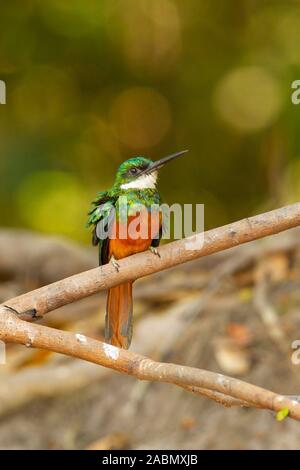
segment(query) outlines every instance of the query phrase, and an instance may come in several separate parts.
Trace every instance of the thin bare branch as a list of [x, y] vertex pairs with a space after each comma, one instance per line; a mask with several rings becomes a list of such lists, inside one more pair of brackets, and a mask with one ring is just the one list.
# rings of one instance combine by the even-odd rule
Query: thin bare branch
[[199, 387], [182, 385], [179, 383], [177, 383], [178, 386], [198, 396], [202, 396], [210, 399], [226, 407], [253, 407], [256, 405], [251, 405], [245, 401], [237, 399], [225, 394], [211, 390]]
[[[0, 306], [0, 337], [3, 341], [16, 343], [57, 352], [89, 361], [135, 377], [142, 380], [165, 382], [174, 384], [199, 395], [205, 396], [227, 406], [246, 406], [267, 409], [277, 412], [286, 406], [289, 410], [289, 416], [300, 421], [300, 404], [297, 399], [281, 395], [243, 381], [205, 370], [173, 364], [157, 362], [132, 352], [126, 351], [79, 334], [75, 334], [27, 322], [37, 316], [41, 316], [57, 308], [121, 283], [132, 280], [214, 253], [300, 225], [300, 203], [289, 206], [243, 220], [178, 241], [169, 244], [160, 248], [160, 258], [148, 252], [132, 256], [120, 261], [120, 271], [116, 272], [113, 266], [108, 265], [75, 275], [5, 302], [10, 307]], [[30, 314], [25, 311], [35, 312]]]
[[[160, 257], [156, 256], [149, 252], [140, 253], [118, 261], [121, 269], [117, 272], [111, 263], [67, 278], [7, 301], [6, 304], [14, 308], [21, 313], [34, 309], [39, 317], [57, 308], [127, 281], [137, 279], [207, 255], [228, 249], [238, 245], [284, 231], [300, 225], [300, 202], [282, 208], [241, 220], [231, 224], [167, 244], [159, 248]], [[30, 320], [32, 315], [22, 315], [23, 319]]]
[[[256, 407], [271, 410], [276, 412], [286, 407], [289, 409], [289, 416], [300, 421], [300, 405], [298, 401], [278, 394], [234, 378], [200, 369], [168, 363], [157, 362], [135, 353], [115, 347], [82, 335], [63, 331], [27, 322], [21, 319], [7, 308], [1, 307], [0, 312], [0, 339], [6, 342], [11, 342], [53, 351], [89, 361], [135, 377], [144, 380], [171, 383], [184, 388], [191, 392], [203, 395], [228, 406], [234, 405]], [[214, 392], [208, 394], [207, 390]]]

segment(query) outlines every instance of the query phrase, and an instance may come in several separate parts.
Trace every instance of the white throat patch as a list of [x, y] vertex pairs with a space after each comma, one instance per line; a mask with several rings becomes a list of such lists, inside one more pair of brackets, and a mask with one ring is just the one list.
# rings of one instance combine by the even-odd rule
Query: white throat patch
[[155, 189], [157, 180], [157, 171], [154, 172], [149, 174], [147, 174], [143, 175], [128, 183], [122, 184], [120, 188], [123, 189]]

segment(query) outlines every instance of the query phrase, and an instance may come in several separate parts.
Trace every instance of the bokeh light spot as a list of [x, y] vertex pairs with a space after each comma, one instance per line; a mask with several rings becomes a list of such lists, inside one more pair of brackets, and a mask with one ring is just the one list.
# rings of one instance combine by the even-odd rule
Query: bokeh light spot
[[35, 230], [55, 234], [65, 235], [79, 239], [86, 239], [85, 229], [86, 215], [88, 208], [89, 195], [75, 177], [68, 173], [53, 171], [39, 172], [30, 175], [21, 185], [17, 193], [17, 204], [21, 215], [27, 226]]
[[244, 133], [257, 131], [266, 127], [276, 119], [279, 113], [281, 106], [281, 95], [279, 86], [276, 79], [266, 69], [259, 67], [243, 67], [234, 70], [224, 77], [217, 86], [214, 96], [214, 105], [219, 116], [229, 125], [240, 132]]
[[296, 8], [288, 9], [282, 12], [281, 19], [279, 22], [277, 17], [275, 20], [277, 41], [280, 46], [280, 52], [279, 56], [281, 61], [287, 61], [293, 64], [299, 65], [300, 61], [300, 50], [299, 37], [300, 21], [300, 17], [299, 4]]
[[151, 147], [159, 143], [165, 136], [169, 130], [171, 125], [171, 114], [168, 102], [162, 95], [153, 89], [145, 87], [139, 87], [126, 90], [116, 97], [111, 108], [111, 121], [118, 137], [122, 143], [131, 148], [136, 149]]
[[77, 37], [93, 33], [100, 29], [103, 19], [103, 13], [104, 7], [99, 0], [89, 0], [88, 2], [84, 0], [72, 0], [71, 2], [68, 0], [45, 0], [39, 4], [41, 17], [50, 28], [61, 35], [72, 37]]
[[151, 2], [147, 0], [140, 0], [134, 11], [130, 10], [124, 10], [120, 19], [122, 42], [125, 57], [128, 63], [133, 69], [140, 68], [153, 72], [162, 73], [175, 65], [179, 58], [181, 50], [181, 22], [177, 5], [170, 0], [155, 0]]

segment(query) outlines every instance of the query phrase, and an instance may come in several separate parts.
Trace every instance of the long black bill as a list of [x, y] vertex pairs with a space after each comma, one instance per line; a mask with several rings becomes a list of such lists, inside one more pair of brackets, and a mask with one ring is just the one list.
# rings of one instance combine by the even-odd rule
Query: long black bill
[[179, 157], [188, 152], [188, 150], [182, 150], [184, 151], [177, 152], [161, 159], [152, 163], [148, 168], [139, 173], [139, 176], [143, 174], [149, 174], [157, 170], [162, 167], [167, 163], [176, 158]]

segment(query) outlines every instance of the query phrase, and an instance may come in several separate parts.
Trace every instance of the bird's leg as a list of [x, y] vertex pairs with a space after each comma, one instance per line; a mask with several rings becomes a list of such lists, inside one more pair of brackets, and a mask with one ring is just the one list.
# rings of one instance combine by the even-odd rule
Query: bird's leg
[[156, 248], [152, 246], [150, 246], [149, 249], [152, 253], [160, 258], [161, 258], [161, 256], [157, 249], [158, 248]]
[[120, 265], [119, 264], [116, 260], [114, 256], [112, 255], [110, 259], [110, 262], [114, 267], [117, 272], [119, 272]]

